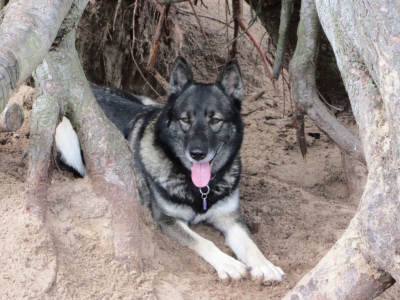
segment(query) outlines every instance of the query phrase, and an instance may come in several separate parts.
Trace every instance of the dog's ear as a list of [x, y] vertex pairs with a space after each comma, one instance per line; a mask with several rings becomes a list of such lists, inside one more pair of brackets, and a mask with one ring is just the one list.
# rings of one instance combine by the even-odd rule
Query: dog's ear
[[230, 60], [226, 65], [220, 74], [217, 81], [221, 84], [224, 89], [226, 94], [233, 99], [238, 100], [241, 102], [244, 96], [243, 86], [240, 69], [238, 64], [236, 60]]
[[186, 60], [182, 57], [178, 56], [175, 62], [170, 78], [170, 85], [168, 91], [168, 96], [175, 94], [179, 95], [182, 91], [185, 85], [189, 82], [193, 80], [193, 75], [189, 65]]

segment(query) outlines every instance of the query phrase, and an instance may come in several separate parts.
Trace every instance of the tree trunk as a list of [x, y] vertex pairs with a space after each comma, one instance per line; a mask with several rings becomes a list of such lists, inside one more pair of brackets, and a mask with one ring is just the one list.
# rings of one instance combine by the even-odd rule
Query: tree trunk
[[138, 198], [134, 172], [131, 166], [131, 154], [126, 141], [118, 130], [108, 120], [95, 99], [80, 63], [75, 47], [76, 30], [79, 20], [88, 0], [76, 0], [68, 17], [64, 22], [66, 34], [62, 38], [54, 51], [50, 51], [46, 57], [49, 75], [56, 81], [59, 88], [57, 92], [58, 96], [64, 100], [64, 110], [78, 134], [83, 152], [89, 176], [91, 177], [95, 192], [100, 196], [104, 196], [110, 203], [113, 216], [114, 247], [116, 259], [122, 261], [131, 269], [140, 270], [141, 264], [139, 227], [140, 219], [140, 205]]
[[400, 249], [400, 223], [399, 190], [400, 186], [399, 169], [400, 153], [399, 149], [400, 115], [399, 101], [400, 97], [399, 81], [400, 59], [400, 4], [397, 0], [392, 2], [380, 1], [340, 1], [316, 0], [316, 5], [323, 29], [331, 43], [347, 90], [358, 125], [369, 173], [368, 180], [357, 213], [343, 236], [314, 269], [303, 278], [284, 299], [372, 299], [396, 281], [400, 281], [400, 270], [398, 266]]
[[57, 35], [62, 22], [67, 14], [74, 0], [54, 0], [50, 1], [36, 0], [11, 0], [4, 9], [4, 18], [0, 25], [0, 112], [3, 111], [9, 97], [14, 89], [27, 79], [41, 62], [48, 51]]

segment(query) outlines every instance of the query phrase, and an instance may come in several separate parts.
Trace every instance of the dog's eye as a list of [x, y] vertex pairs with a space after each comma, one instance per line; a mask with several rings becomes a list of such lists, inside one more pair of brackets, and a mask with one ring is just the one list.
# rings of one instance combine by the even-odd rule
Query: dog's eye
[[189, 121], [190, 121], [188, 117], [183, 117], [182, 116], [181, 121], [185, 123], [189, 123]]
[[221, 119], [214, 117], [212, 119], [211, 117], [210, 123], [213, 125], [217, 124], [222, 121], [221, 120]]

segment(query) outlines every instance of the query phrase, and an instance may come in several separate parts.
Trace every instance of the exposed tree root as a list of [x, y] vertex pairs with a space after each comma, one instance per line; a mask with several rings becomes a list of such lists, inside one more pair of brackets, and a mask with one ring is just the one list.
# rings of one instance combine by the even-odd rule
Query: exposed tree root
[[100, 196], [104, 196], [110, 203], [112, 213], [113, 237], [115, 253], [115, 258], [125, 264], [128, 268], [140, 271], [142, 267], [141, 254], [141, 246], [139, 233], [140, 209], [133, 170], [130, 163], [131, 153], [124, 138], [107, 119], [95, 100], [90, 87], [83, 72], [75, 46], [76, 27], [88, 0], [76, 0], [69, 16], [64, 23], [64, 34], [54, 51], [49, 52], [38, 72], [38, 81], [44, 95], [36, 99], [32, 120], [30, 152], [30, 164], [26, 190], [28, 210], [38, 216], [42, 221], [46, 221], [46, 208], [47, 190], [50, 182], [52, 167], [51, 150], [60, 109], [58, 103], [53, 95], [57, 94], [58, 99], [64, 99], [64, 105], [63, 110], [71, 121], [79, 136], [87, 167], [96, 193]]
[[285, 119], [269, 120], [266, 122], [269, 124], [275, 125], [281, 129], [286, 128], [292, 128], [296, 129], [296, 136], [298, 140], [303, 159], [306, 159], [307, 150], [307, 146], [305, 137], [304, 122], [304, 114], [300, 114], [297, 110], [294, 115], [291, 117]]
[[106, 198], [111, 205], [115, 258], [121, 261], [130, 268], [138, 271], [142, 268], [139, 231], [140, 215], [140, 205], [138, 198], [134, 174], [131, 164], [131, 153], [125, 140], [122, 135], [107, 119], [95, 99], [82, 69], [78, 55], [75, 48], [76, 28], [79, 19], [86, 5], [87, 0], [77, 0], [71, 12], [71, 17], [66, 19], [65, 24], [69, 31], [60, 42], [58, 50], [49, 52], [47, 59], [51, 76], [59, 81], [62, 88], [58, 93], [66, 100], [65, 107], [65, 112], [76, 130], [81, 143], [87, 169], [96, 193]]
[[198, 23], [203, 36], [205, 40], [211, 56], [214, 66], [215, 73], [218, 75], [218, 67], [212, 50], [208, 39], [201, 24], [200, 20], [197, 14], [194, 6], [191, 0], [188, 0], [189, 4], [190, 4], [194, 14]]
[[341, 151], [343, 169], [344, 176], [346, 180], [348, 192], [349, 199], [356, 205], [358, 205], [360, 201], [365, 186], [366, 180], [368, 173], [366, 166], [362, 164], [358, 161], [352, 157], [348, 155], [343, 151]]
[[[391, 74], [398, 74], [394, 48], [398, 41], [376, 41], [373, 33], [361, 26], [360, 32], [350, 31], [353, 20], [365, 17], [367, 23], [382, 22], [387, 17], [382, 11], [374, 10], [375, 2], [366, 1], [358, 6], [345, 4], [334, 9], [324, 1], [320, 1], [321, 22], [325, 22], [325, 33], [336, 40], [333, 46], [352, 106], [364, 147], [365, 159], [368, 169], [368, 179], [356, 214], [345, 233], [314, 269], [309, 272], [284, 299], [373, 299], [394, 283], [400, 280], [399, 257], [399, 221], [400, 209], [398, 204], [399, 192], [398, 160], [399, 156], [398, 137], [399, 127], [398, 114], [394, 114], [396, 103], [393, 99], [398, 99], [399, 90], [391, 88], [393, 84], [393, 78], [389, 79]], [[372, 83], [372, 79], [360, 63], [360, 59], [369, 55], [372, 48], [374, 51], [374, 58], [370, 60], [372, 73], [380, 84], [379, 88]], [[314, 1], [302, 1], [302, 11], [305, 4], [308, 9], [315, 10]], [[337, 25], [338, 19], [346, 30], [330, 27], [333, 23]], [[387, 57], [385, 68], [381, 68], [382, 61], [376, 57]], [[398, 4], [393, 3], [392, 11], [398, 16]], [[370, 13], [366, 16], [360, 11], [360, 7], [369, 9]], [[362, 39], [363, 47], [353, 46]]]
[[368, 262], [361, 253], [359, 249], [363, 241], [354, 233], [358, 231], [357, 226], [360, 226], [357, 219], [353, 219], [352, 223], [341, 238], [315, 268], [302, 278], [295, 288], [286, 295], [282, 300], [330, 299], [328, 300], [341, 299], [358, 299], [362, 300], [373, 299], [389, 287], [394, 284], [394, 280], [386, 273], [378, 270], [372, 266]]
[[58, 123], [59, 117], [60, 107], [56, 97], [57, 91], [57, 87], [51, 78], [47, 77], [47, 63], [45, 59], [33, 74], [37, 85], [35, 94], [40, 95], [35, 99], [32, 111], [29, 146], [29, 158], [28, 173], [25, 190], [26, 200], [26, 207], [29, 212], [35, 215], [44, 223], [46, 222], [47, 202], [48, 189], [50, 186], [54, 162], [52, 150], [56, 127]]
[[114, 15], [113, 24], [113, 31], [115, 31], [115, 26], [116, 20], [119, 10], [121, 6], [122, 0], [118, 0], [116, 8]]
[[292, 87], [293, 99], [297, 104], [316, 124], [322, 131], [326, 134], [342, 149], [347, 153], [363, 163], [366, 164], [365, 158], [362, 145], [360, 141], [342, 125], [336, 119], [319, 99], [315, 82], [315, 69], [312, 61], [316, 61], [318, 44], [320, 33], [320, 26], [315, 6], [311, 1], [302, 1], [301, 22], [302, 26], [299, 26], [298, 33], [298, 43], [293, 57], [291, 61], [289, 70]]
[[[243, 19], [241, 1], [239, 0], [232, 0], [232, 7], [233, 15], [235, 23], [235, 34], [234, 38], [236, 39], [237, 38], [236, 29], [238, 25], [246, 34], [250, 39], [256, 48], [260, 55], [264, 66], [267, 73], [268, 77], [272, 78], [272, 69], [266, 58], [266, 56], [260, 45], [256, 39], [247, 26]], [[231, 52], [231, 54], [236, 54], [236, 50], [235, 52]], [[233, 46], [232, 49], [237, 47]], [[276, 89], [275, 84], [274, 87]], [[236, 42], [235, 40], [234, 45]]]
[[275, 57], [274, 65], [273, 67], [272, 78], [277, 79], [279, 77], [284, 59], [289, 32], [289, 28], [290, 20], [292, 14], [293, 8], [293, 0], [282, 0], [281, 9], [280, 23], [279, 30], [279, 37]]
[[153, 69], [159, 50], [160, 41], [162, 33], [165, 31], [166, 23], [166, 21], [171, 4], [167, 4], [162, 8], [162, 12], [159, 18], [158, 26], [157, 27], [153, 40], [153, 45], [151, 51], [149, 62], [146, 68], [146, 71], [149, 72]]
[[161, 94], [160, 96], [157, 92], [151, 85], [143, 74], [143, 73], [140, 68], [134, 56], [132, 48], [130, 49], [131, 57], [138, 71], [142, 78], [145, 82], [150, 88], [158, 97], [159, 98], [161, 98]]

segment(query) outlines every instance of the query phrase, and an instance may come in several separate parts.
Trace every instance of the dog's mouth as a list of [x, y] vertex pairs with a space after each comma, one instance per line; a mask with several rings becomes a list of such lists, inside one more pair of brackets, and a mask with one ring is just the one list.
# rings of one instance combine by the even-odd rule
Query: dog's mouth
[[208, 161], [210, 162], [201, 162], [203, 163], [197, 162], [193, 162], [192, 164], [192, 168], [191, 175], [192, 181], [195, 186], [200, 188], [203, 187], [207, 186], [211, 178], [211, 165], [212, 161]]
[[222, 143], [218, 146], [217, 150], [211, 160], [204, 162], [192, 162], [191, 178], [194, 185], [199, 188], [206, 187], [209, 183], [211, 179], [211, 170], [212, 164], [220, 149], [222, 145]]

